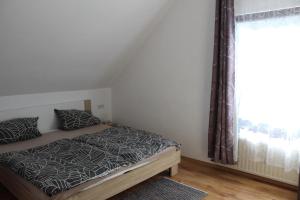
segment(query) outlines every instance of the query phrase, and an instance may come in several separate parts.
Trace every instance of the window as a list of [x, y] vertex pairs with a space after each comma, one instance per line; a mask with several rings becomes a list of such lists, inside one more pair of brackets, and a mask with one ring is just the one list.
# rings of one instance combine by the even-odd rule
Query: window
[[269, 164], [289, 169], [298, 169], [300, 161], [300, 72], [300, 15], [297, 15], [297, 8], [280, 11], [274, 11], [263, 13], [246, 15], [237, 17], [236, 30], [236, 82], [238, 126], [239, 137], [248, 141], [254, 145], [265, 145], [258, 154], [257, 159], [267, 161]]

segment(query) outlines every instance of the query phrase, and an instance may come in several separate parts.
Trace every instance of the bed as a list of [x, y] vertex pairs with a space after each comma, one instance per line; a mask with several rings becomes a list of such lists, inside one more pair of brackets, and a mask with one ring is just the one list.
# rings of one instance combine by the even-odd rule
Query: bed
[[[0, 182], [12, 193], [20, 200], [95, 200], [106, 199], [115, 195], [151, 177], [161, 172], [169, 169], [170, 175], [172, 176], [176, 174], [178, 170], [178, 165], [181, 156], [180, 149], [174, 146], [170, 146], [157, 153], [135, 163], [133, 165], [121, 167], [114, 171], [104, 176], [94, 178], [69, 189], [50, 196], [46, 193], [5, 166], [0, 166]], [[35, 149], [40, 146], [55, 143], [58, 141], [69, 141], [81, 139], [87, 137], [102, 137], [102, 134], [109, 134], [108, 130], [112, 130], [111, 126], [103, 125], [98, 125], [74, 131], [57, 131], [45, 134], [38, 138], [26, 141], [0, 146], [0, 154], [3, 154], [11, 152], [23, 151], [27, 149]], [[91, 110], [91, 102], [88, 100], [84, 102], [86, 112]]]

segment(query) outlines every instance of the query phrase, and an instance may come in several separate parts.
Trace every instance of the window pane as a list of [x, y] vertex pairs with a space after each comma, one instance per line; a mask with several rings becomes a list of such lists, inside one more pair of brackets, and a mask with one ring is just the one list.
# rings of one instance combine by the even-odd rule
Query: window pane
[[284, 17], [237, 23], [236, 36], [236, 71], [237, 79], [236, 83], [239, 108], [238, 114], [240, 128], [247, 127], [253, 132], [266, 133], [270, 134], [271, 130], [271, 137], [277, 138], [300, 134], [300, 52], [300, 16], [289, 16]]

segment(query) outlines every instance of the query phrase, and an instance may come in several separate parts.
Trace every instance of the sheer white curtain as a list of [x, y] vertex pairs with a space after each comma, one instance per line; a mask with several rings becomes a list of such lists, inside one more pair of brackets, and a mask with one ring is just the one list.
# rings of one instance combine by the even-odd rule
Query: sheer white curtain
[[259, 162], [264, 162], [268, 165], [282, 167], [287, 171], [294, 170], [299, 170], [300, 162], [300, 8], [295, 8], [278, 11], [271, 10], [258, 14], [253, 13], [237, 17], [236, 28], [236, 76], [237, 110], [237, 126], [240, 140], [245, 140], [251, 150], [249, 158]]

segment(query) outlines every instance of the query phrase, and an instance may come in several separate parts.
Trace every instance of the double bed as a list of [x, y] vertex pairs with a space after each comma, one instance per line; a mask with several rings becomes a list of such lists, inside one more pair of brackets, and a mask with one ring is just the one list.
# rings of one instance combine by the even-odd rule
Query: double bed
[[[10, 144], [0, 145], [0, 182], [13, 194], [20, 200], [94, 200], [107, 199], [161, 172], [169, 169], [171, 177], [177, 173], [181, 155], [180, 147], [171, 141], [162, 139], [158, 135], [125, 127], [112, 127], [102, 124], [72, 131], [57, 131], [44, 134], [40, 137], [25, 141]], [[61, 186], [59, 181], [55, 188], [49, 186], [49, 179], [33, 173], [33, 168], [38, 168], [49, 167], [49, 164], [41, 164], [44, 166], [37, 166], [35, 158], [39, 159], [48, 156], [53, 165], [57, 162], [66, 167], [65, 160], [71, 160], [72, 165], [77, 158], [75, 164], [82, 163], [81, 174], [86, 174], [84, 163], [94, 159], [98, 159], [102, 154], [98, 152], [104, 149], [108, 149], [110, 157], [105, 154], [106, 160], [106, 171], [100, 167], [96, 168], [95, 172], [90, 170], [88, 174], [95, 173], [87, 178], [80, 178], [80, 180], [70, 185]], [[96, 155], [86, 161], [82, 161], [87, 155], [75, 158], [63, 153], [64, 148], [76, 152], [75, 157], [84, 152], [87, 148], [91, 148]], [[111, 143], [104, 143], [108, 140], [114, 140], [112, 144], [124, 145], [124, 148], [117, 148], [120, 151], [115, 153], [115, 147], [110, 147]], [[90, 111], [89, 103], [85, 102], [85, 110]], [[51, 176], [51, 169], [49, 173], [43, 176]], [[59, 178], [64, 175], [53, 174]], [[68, 174], [67, 177], [72, 179], [72, 174]], [[49, 156], [49, 148], [53, 155]], [[29, 156], [32, 161], [28, 162]], [[139, 151], [144, 153], [134, 153]], [[126, 134], [131, 137], [125, 137]], [[54, 169], [60, 169], [55, 166]], [[101, 168], [101, 172], [97, 173]]]

